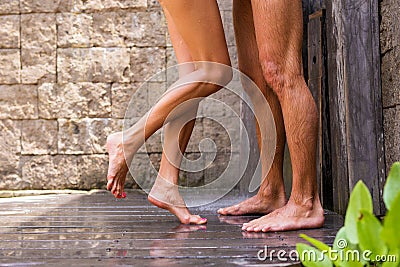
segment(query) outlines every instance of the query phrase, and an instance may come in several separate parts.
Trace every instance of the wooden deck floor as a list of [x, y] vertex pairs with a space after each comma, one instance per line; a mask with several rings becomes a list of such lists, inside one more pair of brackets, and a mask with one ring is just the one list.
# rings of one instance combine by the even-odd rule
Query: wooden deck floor
[[[246, 266], [263, 265], [286, 266], [287, 262], [281, 262], [277, 259], [262, 261], [257, 258], [257, 252], [268, 245], [268, 250], [277, 249], [292, 250], [297, 242], [302, 241], [298, 236], [300, 232], [294, 231], [282, 233], [247, 233], [241, 231], [241, 224], [257, 216], [219, 217], [215, 212], [218, 208], [238, 201], [238, 197], [230, 196], [209, 205], [191, 210], [209, 219], [207, 226], [181, 226], [175, 217], [164, 211], [149, 205], [144, 194], [136, 191], [128, 193], [128, 198], [124, 200], [116, 200], [107, 192], [84, 195], [54, 195], [0, 199], [0, 266], [129, 266]], [[320, 229], [300, 231], [328, 243], [332, 243], [335, 235], [343, 222], [340, 216], [327, 213], [325, 226]]]

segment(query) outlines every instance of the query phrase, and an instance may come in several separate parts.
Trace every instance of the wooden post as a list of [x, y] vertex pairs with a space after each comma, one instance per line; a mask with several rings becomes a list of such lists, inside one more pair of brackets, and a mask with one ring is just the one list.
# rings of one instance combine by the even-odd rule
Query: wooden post
[[308, 31], [308, 85], [316, 102], [319, 113], [319, 131], [318, 138], [317, 161], [317, 176], [321, 200], [324, 208], [333, 209], [332, 188], [331, 156], [330, 142], [331, 138], [330, 133], [329, 100], [327, 81], [326, 39], [325, 10], [322, 9], [309, 16]]
[[370, 189], [374, 202], [374, 211], [379, 214], [383, 211], [382, 202], [382, 186], [385, 180], [385, 172], [382, 118], [380, 65], [379, 40], [378, 0], [361, 0], [355, 1], [333, 0], [327, 2], [328, 74], [331, 136], [333, 188], [334, 210], [343, 214], [346, 210], [349, 193], [358, 180], [362, 179]]

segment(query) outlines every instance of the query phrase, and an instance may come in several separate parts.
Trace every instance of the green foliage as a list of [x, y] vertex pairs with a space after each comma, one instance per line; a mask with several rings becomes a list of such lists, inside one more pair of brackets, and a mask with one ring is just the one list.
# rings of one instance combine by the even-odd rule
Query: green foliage
[[354, 244], [358, 243], [357, 227], [357, 223], [361, 215], [360, 211], [363, 210], [367, 211], [371, 213], [373, 212], [373, 208], [372, 199], [369, 191], [365, 184], [360, 180], [355, 186], [350, 196], [349, 203], [347, 209], [344, 225], [346, 230], [346, 235], [350, 242]]
[[[299, 243], [296, 247], [301, 261], [304, 266], [333, 266], [348, 267], [369, 266], [400, 267], [400, 162], [396, 162], [392, 167], [386, 182], [383, 195], [385, 205], [388, 211], [382, 224], [374, 215], [371, 195], [368, 189], [362, 181], [358, 182], [351, 193], [345, 219], [344, 227], [339, 230], [334, 241], [333, 247], [328, 246], [322, 242], [303, 234], [299, 235], [313, 245], [314, 247]], [[320, 256], [316, 259], [309, 256], [308, 251]]]
[[400, 162], [395, 162], [397, 163], [394, 163], [390, 171], [384, 188], [383, 199], [386, 206], [389, 211], [391, 207], [391, 206], [395, 199], [398, 195], [400, 191]]

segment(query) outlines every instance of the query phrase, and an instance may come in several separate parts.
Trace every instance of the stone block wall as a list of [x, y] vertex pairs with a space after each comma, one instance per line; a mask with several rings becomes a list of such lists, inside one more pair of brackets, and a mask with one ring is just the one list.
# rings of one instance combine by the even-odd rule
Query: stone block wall
[[[35, 189], [88, 189], [105, 187], [108, 159], [104, 145], [108, 134], [122, 129], [125, 112], [132, 95], [151, 76], [175, 64], [174, 52], [169, 40], [164, 16], [157, 2], [153, 0], [0, 0], [0, 190]], [[224, 132], [216, 122], [206, 118], [198, 119], [186, 157], [193, 160], [200, 156], [198, 145], [201, 140], [211, 135], [218, 149], [215, 161], [205, 169], [196, 173], [182, 172], [180, 183], [186, 185], [201, 185], [211, 180], [224, 169], [231, 153], [229, 138], [224, 138]], [[148, 141], [145, 149], [141, 149], [135, 159], [135, 173], [147, 178], [155, 175], [154, 171], [142, 164], [150, 159], [157, 168], [161, 157], [161, 140], [156, 136]], [[143, 94], [135, 99], [134, 106], [148, 108], [153, 95], [165, 89], [165, 85], [176, 79], [176, 75], [159, 75], [149, 83]], [[234, 36], [231, 20], [231, 0], [223, 0], [219, 2], [232, 62], [236, 67]], [[239, 113], [240, 101], [225, 91], [220, 91], [214, 97], [227, 103]], [[214, 106], [205, 104], [200, 109], [200, 115], [213, 110]], [[137, 186], [131, 177], [127, 182], [127, 187], [132, 188]], [[225, 117], [224, 110], [215, 110], [214, 116]]]
[[391, 165], [396, 161], [400, 161], [400, 25], [399, 21], [400, 13], [400, 2], [396, 0], [381, 0], [381, 17], [380, 34], [381, 54], [382, 92], [383, 103], [385, 144], [387, 173], [389, 170]]

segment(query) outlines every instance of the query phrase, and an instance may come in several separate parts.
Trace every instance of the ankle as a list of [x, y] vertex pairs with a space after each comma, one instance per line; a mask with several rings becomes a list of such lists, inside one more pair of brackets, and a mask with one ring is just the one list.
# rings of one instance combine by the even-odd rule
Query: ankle
[[301, 207], [304, 209], [308, 210], [312, 210], [320, 208], [322, 209], [319, 198], [318, 194], [312, 195], [314, 196], [300, 195], [292, 194], [288, 202], [289, 204]]
[[261, 199], [276, 200], [282, 200], [282, 199], [286, 200], [286, 196], [284, 186], [282, 185], [268, 185], [268, 186], [264, 188], [260, 188], [260, 189], [257, 194]]

